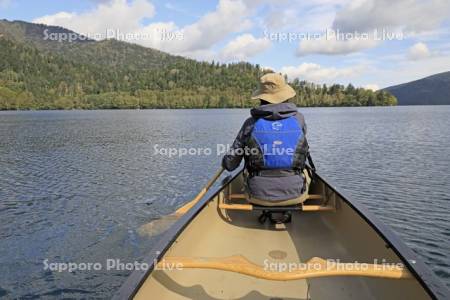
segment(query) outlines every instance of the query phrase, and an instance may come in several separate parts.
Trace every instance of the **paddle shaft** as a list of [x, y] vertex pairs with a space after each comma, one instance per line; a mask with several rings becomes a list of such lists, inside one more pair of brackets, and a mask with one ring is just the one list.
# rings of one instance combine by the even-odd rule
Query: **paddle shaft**
[[206, 185], [195, 198], [183, 206], [176, 210], [175, 215], [179, 216], [183, 215], [193, 207], [207, 192], [210, 188], [221, 175], [223, 173], [224, 169], [221, 167], [215, 174], [208, 182]]

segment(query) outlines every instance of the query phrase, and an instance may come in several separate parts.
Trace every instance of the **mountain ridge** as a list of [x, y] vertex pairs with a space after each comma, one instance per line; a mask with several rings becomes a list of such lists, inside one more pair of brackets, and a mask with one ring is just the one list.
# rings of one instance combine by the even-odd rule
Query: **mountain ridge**
[[[43, 24], [37, 24], [20, 21], [14, 21], [0, 20], [0, 32], [4, 32], [6, 36], [16, 42], [28, 45], [36, 48], [48, 54], [63, 54], [67, 59], [76, 60], [81, 63], [90, 63], [106, 65], [111, 65], [130, 66], [136, 68], [147, 68], [160, 66], [163, 59], [174, 61], [182, 59], [181, 57], [168, 54], [158, 50], [141, 46], [136, 44], [122, 42], [112, 39], [108, 39], [97, 41], [86, 37], [71, 30], [58, 26], [50, 26]], [[114, 55], [104, 50], [115, 45], [115, 50], [121, 55]], [[126, 59], [127, 57], [138, 57], [134, 59]], [[65, 35], [67, 40], [61, 40]], [[70, 36], [74, 37], [69, 41]], [[98, 54], [102, 51], [102, 55]]]
[[450, 105], [450, 71], [435, 74], [416, 80], [388, 87], [384, 89], [394, 95], [398, 100], [398, 105]]

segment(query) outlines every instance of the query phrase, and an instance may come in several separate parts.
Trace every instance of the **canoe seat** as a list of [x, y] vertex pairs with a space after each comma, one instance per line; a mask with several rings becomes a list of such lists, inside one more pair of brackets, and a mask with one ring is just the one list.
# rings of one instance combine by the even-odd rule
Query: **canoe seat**
[[[246, 195], [244, 194], [229, 194], [228, 197], [230, 200], [235, 199], [247, 199]], [[321, 200], [323, 199], [322, 195], [314, 194], [310, 194], [307, 196], [307, 200]]]
[[247, 203], [244, 204], [240, 203], [233, 203], [233, 200], [246, 200], [246, 194], [229, 194], [228, 197], [229, 200], [227, 204], [223, 201], [219, 201], [219, 209], [231, 210], [252, 211], [260, 210], [261, 211], [279, 212], [288, 211], [302, 211], [306, 212], [321, 211], [335, 211], [335, 207], [331, 205], [320, 205], [304, 204], [310, 200], [323, 200], [322, 195], [312, 194], [308, 195], [305, 202], [297, 205], [285, 206], [263, 206]]
[[412, 278], [411, 274], [404, 266], [393, 264], [386, 264], [346, 263], [337, 263], [336, 260], [325, 260], [322, 258], [315, 257], [304, 263], [290, 263], [284, 262], [264, 267], [253, 263], [240, 254], [222, 258], [186, 257], [167, 257], [157, 263], [156, 269], [163, 270], [170, 268], [170, 270], [195, 269], [211, 269], [237, 273], [261, 279], [277, 281], [287, 281], [321, 277], [340, 276], [355, 276], [372, 277], [396, 279], [405, 279]]

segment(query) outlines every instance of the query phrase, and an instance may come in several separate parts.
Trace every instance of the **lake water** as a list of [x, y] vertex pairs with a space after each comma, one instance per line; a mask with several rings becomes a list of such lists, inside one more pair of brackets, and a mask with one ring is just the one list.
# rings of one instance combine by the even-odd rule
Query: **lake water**
[[[242, 123], [248, 115], [248, 110], [137, 110], [133, 111], [74, 111], [0, 112], [0, 297], [53, 298], [109, 298], [127, 277], [129, 271], [96, 271], [54, 272], [44, 269], [46, 262], [105, 262], [108, 257], [131, 263], [144, 257], [159, 236], [141, 237], [136, 231], [142, 224], [171, 212], [182, 203], [195, 195], [218, 167], [221, 157], [200, 155], [170, 158], [154, 152], [154, 147], [197, 147], [216, 149], [216, 145], [231, 143]], [[402, 237], [405, 241], [449, 287], [450, 284], [450, 106], [422, 107], [316, 108], [301, 109], [306, 118], [312, 154], [319, 171], [331, 180], [342, 191], [368, 206], [370, 210]]]

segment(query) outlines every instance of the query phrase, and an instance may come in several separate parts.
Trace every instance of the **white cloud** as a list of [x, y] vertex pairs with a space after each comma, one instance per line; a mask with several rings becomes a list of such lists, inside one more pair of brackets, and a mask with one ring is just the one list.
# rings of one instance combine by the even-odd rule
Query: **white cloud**
[[[450, 1], [444, 0], [431, 0], [427, 1], [417, 0], [400, 0], [396, 1], [386, 0], [359, 0], [343, 2], [330, 0], [324, 0], [326, 4], [334, 3], [331, 11], [329, 5], [319, 5], [310, 11], [313, 16], [319, 15], [313, 11], [321, 13], [328, 17], [317, 17], [315, 28], [319, 31], [322, 25], [322, 31], [326, 31], [326, 23], [328, 19], [332, 28], [342, 34], [350, 33], [354, 35], [365, 35], [363, 39], [330, 38], [326, 36], [320, 39], [313, 39], [301, 41], [296, 54], [300, 56], [312, 54], [337, 55], [359, 52], [375, 47], [383, 43], [381, 34], [383, 30], [391, 36], [387, 39], [400, 36], [406, 37], [419, 36], [435, 33], [442, 21], [450, 17]], [[332, 11], [334, 20], [329, 21]], [[336, 12], [339, 7], [343, 8]], [[378, 29], [378, 33], [373, 32]]]
[[146, 0], [135, 0], [129, 3], [125, 0], [113, 0], [109, 2], [102, 1], [94, 10], [79, 14], [78, 13], [60, 12], [53, 15], [43, 16], [32, 21], [35, 23], [41, 23], [49, 25], [58, 25], [72, 30], [79, 33], [93, 35], [106, 34], [107, 29], [119, 29], [123, 32], [131, 32], [135, 31], [141, 27], [140, 23], [143, 18], [150, 18], [154, 16], [155, 10], [153, 4]]
[[265, 71], [269, 71], [274, 72], [275, 68], [274, 68], [270, 66], [260, 66], [261, 70]]
[[298, 32], [311, 32], [324, 31], [331, 26], [336, 14], [336, 8], [342, 6], [350, 0], [314, 0], [306, 1], [302, 0], [280, 1], [269, 1], [262, 1], [269, 4], [268, 11], [264, 17], [261, 25], [266, 29], [271, 31], [278, 30], [286, 30]]
[[343, 40], [335, 38], [328, 38], [324, 37], [320, 39], [313, 39], [305, 40], [301, 41], [296, 53], [298, 56], [302, 56], [312, 54], [338, 55], [351, 53], [356, 52], [377, 46], [378, 42], [371, 38], [367, 39], [353, 39]]
[[337, 6], [340, 5], [336, 2], [330, 1], [313, 1], [313, 3], [309, 2], [305, 2], [304, 7], [300, 7], [300, 17], [291, 21], [302, 31], [311, 32], [323, 32], [327, 29], [330, 28], [335, 18]]
[[430, 0], [426, 1], [418, 0], [359, 0], [351, 2], [343, 9], [337, 13], [332, 27], [348, 32], [357, 31], [368, 31], [376, 28], [395, 29], [399, 28], [407, 32], [421, 32], [431, 30], [439, 26], [442, 21], [450, 16], [450, 1], [446, 0]]
[[267, 39], [263, 38], [256, 38], [250, 34], [244, 34], [237, 37], [233, 40], [228, 43], [222, 50], [220, 55], [223, 60], [228, 61], [243, 61], [260, 53], [266, 50], [271, 46], [271, 42]]
[[297, 20], [297, 12], [293, 9], [281, 9], [275, 8], [270, 11], [265, 17], [264, 21], [264, 25], [271, 30], [281, 29], [286, 27], [294, 22], [292, 20]]
[[370, 81], [375, 82], [382, 88], [415, 80], [439, 73], [449, 71], [450, 69], [450, 53], [445, 54], [441, 53], [438, 55], [432, 55], [426, 59], [414, 60], [409, 59], [403, 55], [398, 57], [386, 57], [384, 56], [378, 57], [378, 61], [384, 62], [371, 68], [367, 75], [371, 78]]
[[194, 17], [198, 18], [199, 16], [193, 14], [186, 9], [180, 7], [176, 5], [171, 3], [172, 2], [166, 2], [164, 6], [167, 9], [180, 14], [192, 17]]
[[336, 79], [339, 78], [340, 83], [345, 79], [351, 78], [359, 74], [363, 71], [364, 67], [362, 66], [348, 67], [344, 68], [324, 67], [320, 65], [313, 63], [303, 63], [298, 66], [286, 66], [281, 68], [280, 72], [287, 75], [290, 80], [297, 78], [304, 80], [311, 81], [317, 83], [328, 83], [332, 82]]
[[408, 56], [408, 58], [414, 60], [418, 60], [427, 58], [431, 56], [431, 55], [430, 51], [425, 43], [420, 42], [415, 44], [409, 49]]
[[380, 89], [380, 87], [376, 84], [367, 84], [363, 86], [366, 89], [373, 90], [371, 91], [376, 91]]
[[[143, 46], [150, 47], [165, 51], [168, 51], [167, 45], [171, 43], [176, 43], [184, 40], [185, 37], [174, 22], [157, 22], [138, 28], [133, 31], [137, 36], [139, 38], [131, 42], [143, 45]], [[173, 51], [174, 54], [179, 54], [175, 52], [177, 51]]]
[[203, 16], [196, 22], [181, 29], [183, 33], [184, 38], [182, 41], [178, 41], [167, 43], [166, 48], [169, 51], [181, 53], [208, 49], [213, 45], [225, 39], [229, 34], [243, 31], [251, 27], [251, 21], [247, 18], [250, 12], [242, 1], [221, 0], [216, 8], [216, 10]]
[[[153, 17], [155, 10], [153, 4], [147, 0], [135, 0], [131, 2], [124, 0], [112, 0], [108, 2], [101, 2], [94, 10], [79, 14], [67, 12], [61, 12], [36, 19], [32, 22], [62, 26], [83, 34], [106, 34], [106, 29], [117, 29], [126, 34], [137, 34], [142, 37], [131, 41], [148, 47], [152, 47], [175, 54], [204, 59], [210, 59], [211, 54], [210, 47], [226, 39], [231, 34], [241, 32], [250, 28], [252, 24], [249, 18], [252, 12], [242, 0], [220, 0], [215, 10], [204, 15], [195, 22], [179, 29], [174, 22], [164, 22], [142, 25], [142, 19]], [[168, 38], [163, 36], [161, 32], [170, 33], [180, 33], [180, 38]]]

